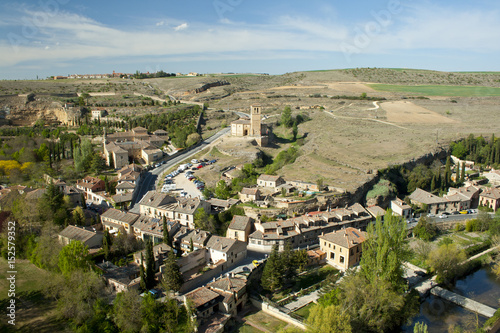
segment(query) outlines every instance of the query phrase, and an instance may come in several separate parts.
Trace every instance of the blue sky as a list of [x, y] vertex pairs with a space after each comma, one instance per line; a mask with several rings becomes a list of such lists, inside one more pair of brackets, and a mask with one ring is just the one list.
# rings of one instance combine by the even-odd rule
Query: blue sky
[[500, 71], [500, 3], [496, 1], [446, 1], [434, 2], [414, 0], [358, 1], [353, 2], [316, 0], [302, 1], [198, 0], [181, 1], [169, 0], [156, 1], [34, 0], [22, 2], [7, 2], [0, 3], [0, 79], [25, 79], [70, 74], [151, 71], [216, 73], [214, 72], [258, 72], [276, 74], [301, 70], [348, 68], [355, 67], [401, 67], [431, 69], [449, 71]]

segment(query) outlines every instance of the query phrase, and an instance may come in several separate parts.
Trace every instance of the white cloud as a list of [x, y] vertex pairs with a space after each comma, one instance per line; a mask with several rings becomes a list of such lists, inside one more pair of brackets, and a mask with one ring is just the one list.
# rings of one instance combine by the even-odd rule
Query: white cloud
[[173, 28], [175, 31], [179, 31], [184, 30], [188, 28], [188, 24], [187, 23], [183, 23]]
[[[33, 36], [24, 36], [18, 32], [18, 39], [0, 38], [1, 68], [22, 64], [44, 62], [48, 63], [71, 62], [87, 58], [148, 57], [163, 57], [171, 59], [186, 59], [191, 58], [212, 60], [229, 59], [266, 59], [302, 58], [321, 53], [342, 52], [341, 43], [354, 43], [358, 34], [353, 26], [316, 18], [283, 16], [275, 18], [272, 23], [250, 24], [243, 23], [233, 24], [230, 20], [212, 25], [182, 22], [167, 18], [157, 22], [156, 26], [178, 24], [172, 29], [158, 29], [146, 30], [142, 27], [113, 28], [86, 17], [62, 11], [39, 27]], [[412, 8], [392, 17], [390, 26], [371, 36], [369, 46], [360, 49], [360, 53], [380, 53], [398, 50], [416, 50], [430, 48], [453, 50], [475, 50], [489, 52], [500, 51], [500, 46], [496, 41], [500, 40], [500, 18], [497, 12], [484, 13], [480, 11], [470, 12], [428, 6], [424, 8]], [[44, 45], [56, 45], [40, 53], [40, 46], [33, 41], [39, 41]], [[24, 12], [32, 17], [37, 12]], [[0, 14], [0, 21], [4, 20], [4, 15]]]

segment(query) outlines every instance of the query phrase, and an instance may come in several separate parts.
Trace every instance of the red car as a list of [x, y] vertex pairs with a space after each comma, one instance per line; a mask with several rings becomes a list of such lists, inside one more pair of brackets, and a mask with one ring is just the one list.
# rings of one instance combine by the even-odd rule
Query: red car
[[200, 164], [201, 165], [199, 165], [195, 168], [199, 169], [203, 167], [204, 166]]

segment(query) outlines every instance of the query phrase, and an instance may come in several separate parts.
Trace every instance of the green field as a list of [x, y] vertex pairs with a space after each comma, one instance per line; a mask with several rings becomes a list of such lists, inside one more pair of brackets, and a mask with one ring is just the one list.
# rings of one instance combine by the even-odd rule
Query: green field
[[469, 97], [499, 96], [500, 96], [500, 88], [495, 87], [475, 86], [457, 86], [435, 85], [425, 85], [411, 86], [401, 85], [379, 84], [367, 84], [372, 88], [379, 91], [406, 93], [427, 96], [446, 96]]

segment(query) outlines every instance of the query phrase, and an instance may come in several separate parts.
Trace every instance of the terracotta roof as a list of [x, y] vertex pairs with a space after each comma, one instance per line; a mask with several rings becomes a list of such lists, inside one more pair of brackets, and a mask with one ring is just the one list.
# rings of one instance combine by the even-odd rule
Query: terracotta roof
[[197, 211], [196, 210], [200, 208], [201, 204], [201, 200], [198, 198], [179, 198], [177, 207], [173, 210], [176, 212], [187, 214], [193, 214]]
[[114, 195], [111, 197], [114, 202], [117, 203], [129, 202], [132, 201], [133, 195], [132, 191], [128, 193]]
[[411, 209], [411, 206], [407, 204], [407, 203], [402, 200], [398, 198], [390, 202], [397, 206], [401, 208], [402, 209]]
[[46, 191], [46, 189], [37, 189], [33, 191], [27, 193], [25, 199], [28, 200], [37, 200], [41, 198], [44, 194]]
[[246, 280], [240, 278], [236, 278], [224, 277], [226, 278], [219, 279], [215, 281], [208, 284], [209, 287], [225, 291], [232, 292], [238, 292], [246, 286]]
[[172, 197], [164, 193], [159, 193], [155, 191], [150, 191], [146, 193], [146, 194], [139, 203], [141, 205], [159, 208], [157, 207], [163, 206], [167, 204], [176, 202], [175, 198]]
[[87, 230], [82, 227], [72, 226], [74, 225], [70, 225], [67, 227], [58, 234], [62, 236], [72, 240], [80, 241], [84, 243], [96, 235], [98, 233], [91, 231]]
[[496, 200], [500, 199], [500, 190], [496, 188], [486, 188], [488, 189], [483, 189], [483, 192], [480, 193], [480, 196]]
[[221, 296], [217, 293], [205, 287], [200, 287], [186, 294], [185, 297], [193, 302], [194, 307], [198, 308], [212, 301], [214, 301]]
[[135, 187], [135, 185], [127, 181], [124, 181], [122, 182], [116, 186], [116, 189], [134, 189]]
[[139, 215], [133, 213], [125, 212], [112, 208], [110, 208], [101, 215], [102, 218], [114, 220], [125, 223], [130, 225], [132, 224], [138, 219]]
[[423, 204], [435, 204], [446, 203], [446, 200], [442, 198], [425, 191], [419, 188], [417, 188], [409, 197], [410, 199]]
[[232, 220], [228, 228], [231, 229], [237, 230], [241, 230], [243, 231], [247, 229], [248, 225], [252, 223], [253, 219], [249, 217], [245, 216], [234, 215]]
[[256, 195], [261, 192], [260, 191], [258, 188], [248, 188], [246, 187], [242, 189], [240, 193], [242, 194], [249, 195]]
[[376, 205], [368, 207], [367, 208], [367, 209], [371, 215], [375, 217], [379, 216], [383, 217], [386, 213], [386, 211], [380, 207]]
[[233, 124], [241, 124], [245, 125], [246, 124], [250, 124], [250, 119], [240, 119], [236, 120], [230, 123]]
[[343, 247], [346, 248], [350, 248], [355, 246], [365, 241], [366, 233], [354, 228], [350, 227], [343, 230], [340, 230], [320, 236], [319, 238]]
[[274, 181], [274, 182], [278, 180], [281, 177], [279, 176], [273, 175], [269, 175], [263, 174], [259, 176], [258, 180], [269, 181]]
[[212, 235], [205, 246], [209, 249], [212, 249], [216, 251], [226, 253], [230, 251], [234, 251], [238, 252], [246, 248], [246, 243], [241, 241], [224, 237]]
[[240, 200], [234, 199], [229, 199], [225, 200], [214, 198], [210, 198], [212, 199], [207, 200], [212, 206], [228, 208], [235, 204], [240, 202]]

